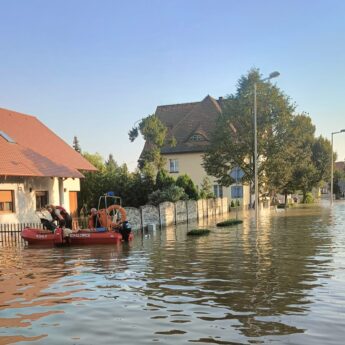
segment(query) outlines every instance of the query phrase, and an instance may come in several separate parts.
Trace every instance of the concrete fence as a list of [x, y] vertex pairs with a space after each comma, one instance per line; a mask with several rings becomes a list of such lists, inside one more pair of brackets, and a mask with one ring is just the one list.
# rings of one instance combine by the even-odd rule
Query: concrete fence
[[193, 221], [199, 219], [220, 215], [228, 212], [228, 200], [225, 196], [224, 198], [208, 199], [207, 200], [203, 199], [197, 201], [191, 200], [183, 201], [179, 201], [175, 203], [167, 202], [162, 203], [158, 206], [148, 205], [142, 206], [139, 208], [125, 207], [127, 214], [127, 219], [131, 224], [133, 229], [135, 230], [147, 227], [148, 225], [165, 226]]

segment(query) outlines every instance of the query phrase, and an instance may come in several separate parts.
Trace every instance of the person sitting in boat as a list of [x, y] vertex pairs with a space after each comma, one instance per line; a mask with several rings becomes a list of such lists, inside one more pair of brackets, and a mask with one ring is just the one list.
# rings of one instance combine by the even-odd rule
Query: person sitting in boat
[[88, 227], [89, 229], [93, 229], [101, 227], [101, 225], [98, 212], [96, 208], [91, 208], [90, 213], [88, 220]]

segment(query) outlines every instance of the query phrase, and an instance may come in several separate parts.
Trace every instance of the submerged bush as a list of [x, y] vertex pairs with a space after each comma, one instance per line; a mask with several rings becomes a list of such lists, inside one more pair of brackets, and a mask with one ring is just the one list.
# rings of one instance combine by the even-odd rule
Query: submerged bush
[[187, 235], [192, 236], [197, 236], [206, 235], [210, 233], [210, 230], [208, 229], [194, 229], [192, 230], [188, 232], [187, 231]]
[[216, 225], [219, 227], [223, 227], [235, 225], [243, 223], [243, 221], [242, 220], [231, 219], [221, 222], [217, 223]]

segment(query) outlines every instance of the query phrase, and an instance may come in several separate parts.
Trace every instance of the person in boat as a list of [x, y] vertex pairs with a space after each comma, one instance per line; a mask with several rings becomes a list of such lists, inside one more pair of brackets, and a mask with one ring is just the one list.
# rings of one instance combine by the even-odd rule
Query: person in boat
[[70, 214], [61, 206], [47, 205], [46, 208], [51, 215], [53, 221], [57, 221], [59, 227], [63, 229], [64, 244], [65, 243], [69, 245], [70, 245], [71, 242], [70, 235], [73, 231], [72, 230], [72, 218]]
[[98, 212], [96, 208], [91, 208], [89, 217], [88, 222], [88, 228], [93, 229], [101, 227], [101, 225]]
[[51, 215], [53, 221], [57, 221], [58, 225], [63, 228], [64, 227], [71, 229], [72, 229], [72, 218], [70, 214], [61, 206], [47, 205], [46, 208]]

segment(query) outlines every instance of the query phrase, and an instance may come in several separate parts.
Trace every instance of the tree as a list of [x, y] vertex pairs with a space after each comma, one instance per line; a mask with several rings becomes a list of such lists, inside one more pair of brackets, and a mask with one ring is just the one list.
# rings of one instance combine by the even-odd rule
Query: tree
[[113, 171], [117, 169], [118, 167], [118, 165], [114, 159], [113, 154], [109, 154], [108, 160], [105, 163], [105, 167], [109, 170], [113, 170]]
[[228, 174], [234, 167], [240, 167], [244, 173], [243, 182], [252, 183], [254, 179], [253, 163], [254, 159], [253, 96], [254, 83], [256, 82], [258, 99], [257, 106], [257, 133], [258, 155], [260, 163], [258, 169], [260, 188], [267, 188], [265, 176], [269, 168], [272, 155], [270, 154], [273, 149], [279, 150], [286, 130], [286, 125], [289, 121], [295, 108], [286, 95], [270, 82], [262, 82], [259, 70], [253, 68], [246, 76], [242, 76], [239, 81], [236, 94], [228, 96], [225, 102], [223, 111], [217, 122], [216, 129], [211, 139], [210, 147], [204, 156], [204, 166], [208, 174], [217, 177], [220, 184], [226, 187], [235, 182]]
[[80, 153], [82, 152], [77, 136], [74, 136], [73, 142], [73, 146], [74, 150]]
[[207, 176], [203, 178], [201, 185], [200, 193], [200, 197], [204, 199], [212, 198], [214, 197], [214, 193], [212, 191], [212, 187], [210, 179]]
[[185, 193], [187, 194], [189, 199], [198, 200], [199, 198], [199, 194], [197, 189], [190, 177], [186, 174], [179, 176], [176, 181], [176, 185], [184, 189]]
[[253, 106], [253, 84], [257, 82], [257, 130], [259, 193], [271, 192], [269, 194], [283, 193], [287, 202], [287, 195], [297, 190], [301, 190], [304, 196], [328, 176], [330, 163], [330, 142], [322, 137], [315, 139], [315, 127], [307, 114], [295, 114], [295, 106], [283, 92], [269, 82], [262, 82], [260, 72], [254, 68], [247, 75], [240, 78], [236, 94], [230, 96], [226, 99], [223, 112], [219, 119], [208, 151], [204, 156], [204, 166], [209, 175], [215, 176], [222, 185], [227, 186], [234, 182], [228, 173], [236, 166], [240, 167], [245, 173], [243, 181], [252, 185], [254, 178], [254, 149]]
[[161, 190], [165, 189], [171, 186], [175, 185], [175, 179], [171, 176], [168, 173], [165, 169], [162, 169], [157, 172], [156, 179], [155, 188]]
[[161, 122], [159, 118], [153, 114], [146, 117], [139, 122], [138, 126], [132, 128], [128, 133], [130, 141], [133, 142], [138, 136], [140, 132], [146, 142], [144, 150], [139, 161], [139, 168], [142, 169], [147, 166], [153, 166], [156, 170], [160, 170], [164, 168], [165, 162], [165, 158], [161, 154], [161, 149], [165, 142], [167, 133], [167, 129], [165, 125]]

